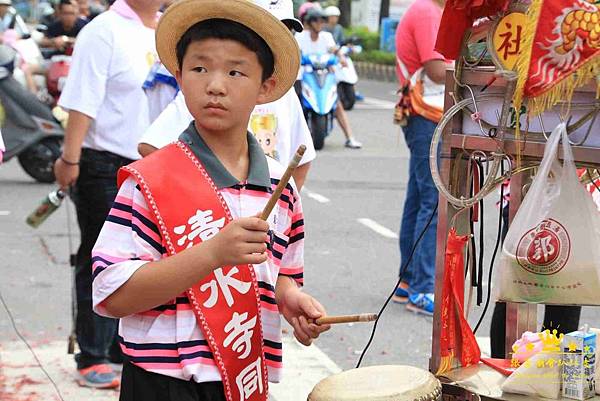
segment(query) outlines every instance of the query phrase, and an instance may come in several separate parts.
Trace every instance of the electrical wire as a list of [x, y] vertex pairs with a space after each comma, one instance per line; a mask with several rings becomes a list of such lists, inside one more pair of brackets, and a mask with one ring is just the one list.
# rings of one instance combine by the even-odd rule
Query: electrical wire
[[421, 240], [430, 226], [433, 219], [436, 215], [438, 208], [438, 204], [436, 203], [435, 207], [424, 228], [415, 242], [411, 250], [410, 255], [405, 265], [401, 267], [399, 277], [397, 283], [380, 310], [374, 323], [372, 331], [369, 339], [367, 344], [363, 350], [361, 354], [357, 363], [356, 368], [359, 368], [366, 353], [373, 341], [376, 331], [379, 320], [391, 300], [402, 280], [403, 276], [412, 260], [415, 251]]
[[33, 356], [38, 366], [43, 372], [48, 379], [52, 384], [57, 394], [61, 401], [65, 401], [57, 385], [51, 377], [43, 366], [41, 362], [34, 351], [30, 345], [24, 337], [20, 332], [17, 327], [13, 316], [9, 309], [1, 292], [0, 293], [0, 300], [8, 316], [13, 328], [17, 335], [21, 340], [27, 347]]
[[[483, 198], [479, 202], [479, 211], [478, 215], [479, 219], [479, 258], [478, 262], [477, 285], [477, 306], [481, 305], [483, 298], [483, 290], [482, 286], [483, 278], [484, 254], [484, 203]], [[482, 164], [480, 160], [474, 160], [479, 170], [479, 181], [480, 189], [483, 185], [484, 179], [484, 170]]]
[[[502, 218], [503, 214], [504, 192], [504, 186], [501, 184], [500, 191], [499, 216], [498, 219], [498, 229], [496, 241], [494, 249], [490, 263], [488, 275], [488, 290], [485, 304], [481, 315], [472, 333], [475, 334], [480, 326], [486, 314], [490, 304], [492, 288], [491, 289], [492, 277], [493, 269], [496, 256], [501, 242], [503, 222]], [[501, 167], [501, 174], [504, 174], [504, 163], [502, 163], [500, 167]]]

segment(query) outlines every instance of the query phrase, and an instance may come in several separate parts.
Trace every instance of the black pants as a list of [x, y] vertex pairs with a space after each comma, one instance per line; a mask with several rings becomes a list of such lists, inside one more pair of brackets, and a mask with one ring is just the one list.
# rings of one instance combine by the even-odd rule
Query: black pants
[[[543, 329], [557, 329], [559, 333], [568, 333], [578, 329], [581, 311], [581, 307], [577, 306], [567, 306], [547, 305], [545, 308]], [[505, 358], [506, 312], [506, 303], [496, 301], [492, 317], [490, 329], [491, 358]], [[502, 239], [505, 239], [508, 229], [509, 208], [507, 204], [503, 209], [503, 222]]]
[[133, 161], [111, 153], [84, 149], [81, 156], [80, 174], [72, 193], [76, 208], [77, 216], [81, 237], [81, 242], [77, 253], [75, 277], [77, 305], [76, 328], [77, 341], [81, 352], [75, 356], [78, 370], [97, 364], [109, 362], [122, 362], [121, 354], [117, 339], [118, 320], [101, 317], [92, 311], [92, 271], [91, 252], [117, 193], [116, 176], [119, 168]]
[[186, 381], [146, 371], [126, 361], [123, 368], [121, 383], [121, 388], [119, 401], [225, 401], [224, 390], [222, 382], [215, 382], [197, 383], [193, 381]]

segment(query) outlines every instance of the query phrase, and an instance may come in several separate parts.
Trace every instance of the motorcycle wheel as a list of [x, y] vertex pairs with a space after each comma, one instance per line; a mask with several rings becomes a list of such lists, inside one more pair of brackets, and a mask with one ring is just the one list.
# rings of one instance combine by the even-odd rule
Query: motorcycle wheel
[[39, 142], [30, 146], [17, 156], [19, 163], [26, 173], [39, 182], [46, 183], [51, 183], [55, 181], [55, 177], [53, 169], [55, 160], [60, 157], [61, 153], [62, 138], [52, 137], [43, 139]]
[[340, 100], [345, 110], [351, 110], [354, 106], [356, 101], [356, 97], [354, 85], [344, 82], [340, 82], [337, 87], [338, 93]]
[[316, 150], [321, 150], [324, 146], [324, 140], [327, 135], [328, 125], [328, 120], [326, 115], [322, 115], [314, 113], [311, 113], [310, 118], [311, 135], [313, 140], [313, 143]]

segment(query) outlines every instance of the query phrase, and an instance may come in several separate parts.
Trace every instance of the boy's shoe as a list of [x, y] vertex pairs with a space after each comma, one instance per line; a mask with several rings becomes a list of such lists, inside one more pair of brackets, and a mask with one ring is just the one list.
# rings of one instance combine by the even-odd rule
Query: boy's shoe
[[357, 101], [364, 101], [364, 97], [360, 92], [356, 91], [355, 93], [355, 97]]
[[408, 304], [407, 304], [406, 308], [416, 313], [426, 314], [424, 315], [432, 316], [434, 311], [434, 294], [430, 293], [418, 293], [409, 296]]
[[82, 369], [78, 370], [79, 375], [78, 382], [79, 386], [103, 389], [117, 388], [120, 384], [120, 380], [111, 367], [107, 364], [98, 364]]
[[349, 138], [351, 139], [347, 139], [345, 143], [345, 147], [353, 149], [359, 149], [362, 147], [362, 143], [361, 143], [353, 138]]
[[392, 298], [392, 301], [399, 304], [406, 304], [408, 303], [409, 293], [408, 291], [409, 287], [407, 283], [403, 282], [401, 282], [399, 286], [396, 289], [394, 294]]

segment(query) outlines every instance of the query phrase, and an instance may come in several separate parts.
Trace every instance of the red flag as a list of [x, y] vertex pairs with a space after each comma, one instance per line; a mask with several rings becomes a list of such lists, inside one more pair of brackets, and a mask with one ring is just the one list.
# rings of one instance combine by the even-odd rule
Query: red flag
[[474, 21], [480, 18], [493, 15], [506, 10], [510, 2], [509, 0], [448, 0], [445, 4], [436, 42], [435, 49], [445, 57], [454, 60], [458, 59], [460, 52], [462, 42], [465, 32], [472, 27]]
[[[467, 366], [478, 363], [481, 356], [481, 352], [471, 329], [464, 315], [464, 256], [463, 251], [468, 241], [469, 236], [458, 236], [453, 227], [448, 234], [445, 258], [444, 281], [442, 293], [440, 346], [442, 359], [437, 374], [443, 373], [451, 369], [453, 361], [460, 347], [460, 357], [462, 366]], [[460, 336], [457, 342], [457, 332]], [[455, 331], [458, 325], [459, 331]]]
[[529, 98], [529, 110], [534, 114], [538, 114], [551, 107], [561, 100], [570, 101], [575, 89], [600, 74], [600, 7], [592, 1], [580, 0], [533, 0], [527, 15], [528, 22], [525, 31], [525, 41], [522, 55], [517, 64], [519, 76], [515, 98], [517, 110], [523, 98]]

